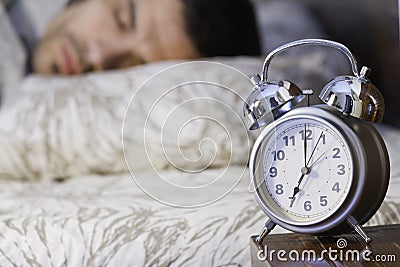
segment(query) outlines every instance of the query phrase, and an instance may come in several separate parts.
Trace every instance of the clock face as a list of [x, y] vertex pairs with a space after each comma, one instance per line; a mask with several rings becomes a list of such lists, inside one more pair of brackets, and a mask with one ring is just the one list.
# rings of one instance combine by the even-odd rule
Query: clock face
[[326, 121], [309, 116], [299, 117], [283, 120], [264, 140], [263, 149], [259, 150], [261, 154], [259, 170], [260, 177], [258, 183], [262, 183], [264, 199], [272, 209], [275, 216], [279, 219], [288, 223], [306, 224], [320, 222], [338, 210], [345, 200], [351, 187], [353, 174], [353, 162], [349, 146], [340, 131]]

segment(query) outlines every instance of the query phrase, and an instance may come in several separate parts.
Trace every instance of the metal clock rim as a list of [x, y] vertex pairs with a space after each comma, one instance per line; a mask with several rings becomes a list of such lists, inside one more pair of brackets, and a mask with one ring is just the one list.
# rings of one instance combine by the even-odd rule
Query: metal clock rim
[[[313, 223], [302, 223], [290, 222], [287, 220], [283, 220], [275, 215], [265, 204], [261, 197], [257, 187], [255, 189], [256, 199], [263, 211], [276, 223], [289, 230], [305, 233], [319, 233], [328, 231], [344, 222], [353, 212], [360, 201], [365, 184], [366, 176], [366, 171], [365, 166], [363, 167], [353, 164], [353, 180], [348, 193], [344, 201], [338, 209], [329, 216]], [[277, 124], [293, 119], [293, 117], [311, 118], [318, 121], [332, 125], [344, 136], [348, 137], [351, 141], [345, 140], [352, 149], [350, 151], [352, 157], [353, 163], [365, 161], [366, 156], [361, 141], [348, 125], [339, 118], [327, 111], [313, 107], [305, 107], [296, 109], [266, 127], [261, 133], [254, 144], [251, 154], [249, 167], [252, 183], [256, 186], [258, 181], [255, 176], [256, 166], [256, 157], [261, 148], [264, 140], [268, 133], [275, 128]], [[315, 115], [321, 112], [324, 115]], [[358, 177], [362, 177], [360, 180]]]

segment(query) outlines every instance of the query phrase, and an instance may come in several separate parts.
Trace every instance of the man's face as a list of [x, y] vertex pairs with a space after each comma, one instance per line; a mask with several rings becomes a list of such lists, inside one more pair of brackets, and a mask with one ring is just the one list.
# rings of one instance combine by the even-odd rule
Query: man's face
[[65, 10], [52, 22], [38, 46], [34, 54], [33, 65], [35, 71], [41, 73], [59, 73], [67, 75], [78, 74], [83, 72], [125, 67], [155, 61], [170, 59], [184, 59], [197, 58], [199, 54], [184, 28], [183, 3], [179, 0], [87, 0], [71, 6]]

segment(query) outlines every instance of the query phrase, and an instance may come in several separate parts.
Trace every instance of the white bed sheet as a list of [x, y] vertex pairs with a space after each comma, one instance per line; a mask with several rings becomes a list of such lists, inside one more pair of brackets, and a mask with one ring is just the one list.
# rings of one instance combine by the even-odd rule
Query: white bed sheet
[[[30, 265], [53, 266], [218, 266], [250, 266], [249, 238], [260, 230], [265, 220], [265, 216], [258, 207], [253, 197], [248, 191], [248, 171], [229, 195], [214, 203], [200, 208], [176, 208], [162, 204], [142, 192], [128, 173], [117, 175], [100, 176], [96, 175], [83, 176], [60, 183], [52, 182], [40, 183], [36, 182], [2, 181], [0, 185], [0, 266], [26, 266]], [[400, 223], [400, 198], [398, 193], [400, 188], [400, 130], [381, 126], [380, 130], [388, 146], [392, 166], [390, 187], [384, 203], [376, 215], [369, 221], [368, 225]], [[162, 172], [164, 176], [182, 179], [190, 179], [191, 174], [169, 170]], [[243, 166], [231, 166], [227, 174], [236, 177], [243, 172]], [[211, 169], [201, 173], [204, 178], [216, 177], [220, 169]], [[154, 179], [152, 172], [142, 172], [137, 174]], [[286, 232], [281, 228], [277, 227], [274, 233]], [[155, 185], [155, 190], [162, 190]]]
[[[223, 199], [205, 207], [189, 209], [167, 206], [156, 201], [143, 193], [128, 174], [107, 176], [86, 176], [60, 183], [43, 183], [1, 182], [0, 217], [0, 265], [5, 266], [19, 265], [70, 266], [186, 266], [248, 265], [249, 259], [248, 243], [250, 235], [256, 232], [264, 219], [251, 195], [247, 191], [247, 177], [243, 179], [234, 190]], [[178, 175], [185, 180], [191, 176], [167, 170], [163, 175]], [[242, 172], [243, 167], [238, 166], [228, 170], [234, 176]], [[203, 173], [204, 177], [215, 175], [219, 170], [210, 170]], [[154, 179], [151, 172], [148, 179]]]

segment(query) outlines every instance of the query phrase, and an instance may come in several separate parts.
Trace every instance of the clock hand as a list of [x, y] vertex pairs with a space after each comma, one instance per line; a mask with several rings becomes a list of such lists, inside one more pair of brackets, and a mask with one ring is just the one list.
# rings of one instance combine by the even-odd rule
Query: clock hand
[[[307, 134], [306, 124], [304, 124], [303, 141], [304, 160], [304, 168], [307, 168], [307, 137], [306, 132]], [[304, 178], [306, 173], [303, 173], [303, 167], [302, 169], [302, 174], [298, 181], [298, 183], [296, 187], [295, 186], [293, 194], [292, 196], [292, 200], [295, 196], [299, 191], [299, 187], [301, 183]]]
[[301, 169], [301, 172], [302, 174], [299, 179], [298, 182], [297, 186], [294, 188], [294, 192], [293, 193], [292, 198], [294, 198], [296, 194], [300, 191], [299, 187], [306, 174], [310, 174], [309, 173], [311, 169], [312, 168], [308, 167], [311, 160], [315, 151], [318, 146], [319, 142], [321, 139], [323, 135], [323, 132], [322, 132], [318, 139], [316, 144], [311, 154], [309, 159], [306, 164], [306, 166]]
[[310, 170], [310, 168], [304, 167], [300, 169], [302, 174], [299, 179], [297, 185], [294, 189], [293, 196], [292, 194], [292, 199], [294, 198], [297, 193], [299, 193], [300, 190], [299, 187], [302, 181], [307, 174], [309, 174]]
[[309, 167], [309, 169], [313, 169], [311, 168], [313, 167], [318, 163], [319, 163], [322, 158], [326, 155], [326, 152], [325, 152], [319, 156]]
[[305, 173], [302, 173], [301, 177], [300, 177], [297, 185], [294, 189], [293, 194], [291, 198], [292, 199], [296, 196], [297, 192], [298, 194], [300, 190], [299, 187], [301, 183], [305, 176]]
[[304, 124], [304, 134], [303, 138], [304, 140], [303, 144], [304, 158], [304, 164], [305, 168], [307, 166], [306, 162], [307, 148], [307, 144], [306, 129], [306, 124]]
[[316, 151], [316, 147], [317, 148], [320, 141], [323, 135], [323, 132], [322, 132], [318, 139], [316, 144], [312, 152], [308, 161], [306, 165], [306, 168], [310, 168], [308, 167], [311, 160], [315, 151]]

